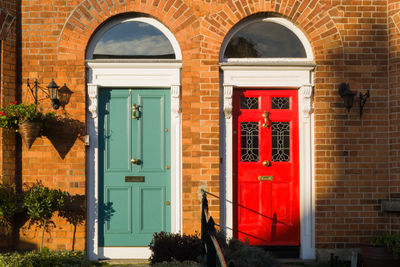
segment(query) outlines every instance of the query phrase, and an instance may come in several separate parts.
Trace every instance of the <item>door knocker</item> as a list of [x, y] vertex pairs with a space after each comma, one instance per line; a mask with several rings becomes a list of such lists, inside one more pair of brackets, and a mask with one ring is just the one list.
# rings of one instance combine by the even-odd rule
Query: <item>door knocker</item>
[[263, 116], [264, 120], [264, 122], [262, 126], [265, 128], [267, 128], [271, 127], [271, 121], [269, 117], [269, 115], [272, 113], [265, 111], [262, 116]]

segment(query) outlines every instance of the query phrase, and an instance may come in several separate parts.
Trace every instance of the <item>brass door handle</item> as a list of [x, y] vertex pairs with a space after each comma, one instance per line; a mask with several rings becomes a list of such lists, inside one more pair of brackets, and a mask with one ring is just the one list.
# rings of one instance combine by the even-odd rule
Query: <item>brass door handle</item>
[[133, 115], [132, 116], [133, 119], [137, 119], [137, 105], [135, 104], [133, 104], [132, 111]]
[[266, 167], [270, 167], [271, 166], [271, 162], [267, 161], [263, 161], [262, 164], [262, 165]]
[[272, 113], [265, 111], [262, 116], [264, 119], [264, 123], [261, 125], [265, 128], [267, 128], [271, 127], [271, 121], [269, 117], [269, 115]]
[[132, 164], [136, 164], [137, 165], [139, 161], [137, 159], [133, 158], [132, 157], [131, 162]]

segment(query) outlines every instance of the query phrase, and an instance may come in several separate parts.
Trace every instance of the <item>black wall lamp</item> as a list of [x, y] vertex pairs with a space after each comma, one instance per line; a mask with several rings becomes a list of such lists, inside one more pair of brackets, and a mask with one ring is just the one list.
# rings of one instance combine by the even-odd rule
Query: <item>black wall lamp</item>
[[35, 77], [35, 79], [34, 84], [32, 88], [29, 82], [29, 78], [27, 81], [27, 85], [35, 101], [35, 105], [36, 107], [39, 101], [38, 98], [38, 89], [45, 93], [48, 98], [50, 98], [51, 102], [51, 106], [56, 110], [61, 106], [65, 107], [65, 105], [69, 103], [70, 98], [73, 92], [69, 90], [65, 83], [59, 90], [59, 86], [55, 83], [54, 78], [47, 86], [47, 90], [40, 86], [39, 83]]
[[[343, 98], [344, 104], [348, 111], [352, 108], [354, 99], [354, 97], [356, 93], [350, 90], [350, 87], [348, 83], [341, 83], [339, 86], [339, 95]], [[367, 93], [363, 94], [360, 91], [359, 96], [359, 101], [360, 119], [363, 113], [363, 108], [367, 100], [370, 96], [370, 93], [368, 89]]]

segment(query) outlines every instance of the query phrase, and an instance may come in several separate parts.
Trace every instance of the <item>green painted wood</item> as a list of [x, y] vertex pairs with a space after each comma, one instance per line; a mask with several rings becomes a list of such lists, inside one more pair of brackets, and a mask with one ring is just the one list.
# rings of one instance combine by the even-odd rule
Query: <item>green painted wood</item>
[[[99, 246], [148, 246], [154, 232], [171, 231], [171, 206], [165, 203], [171, 200], [170, 190], [171, 186], [170, 167], [170, 91], [166, 89], [105, 89], [100, 89], [99, 96], [99, 209]], [[132, 105], [137, 104], [137, 119], [132, 118]], [[138, 159], [138, 164], [130, 163], [133, 158]]]

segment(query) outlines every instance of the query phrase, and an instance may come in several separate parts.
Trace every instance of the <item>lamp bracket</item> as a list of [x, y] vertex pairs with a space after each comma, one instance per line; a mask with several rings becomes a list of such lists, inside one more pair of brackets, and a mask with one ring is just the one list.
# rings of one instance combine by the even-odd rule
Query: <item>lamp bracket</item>
[[364, 106], [367, 100], [370, 96], [370, 92], [368, 89], [367, 92], [364, 94], [363, 95], [360, 91], [359, 97], [359, 101], [360, 113], [360, 118], [362, 117], [363, 111]]

